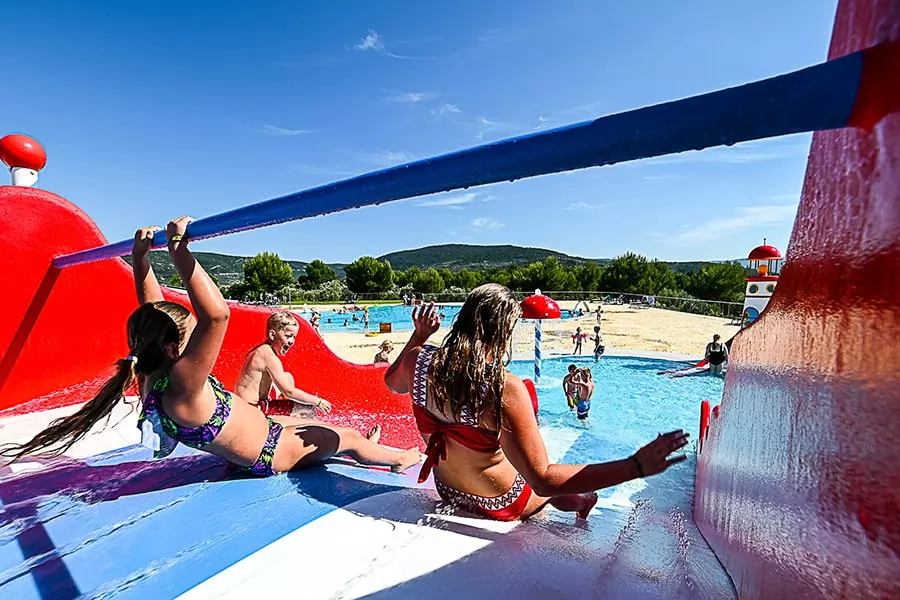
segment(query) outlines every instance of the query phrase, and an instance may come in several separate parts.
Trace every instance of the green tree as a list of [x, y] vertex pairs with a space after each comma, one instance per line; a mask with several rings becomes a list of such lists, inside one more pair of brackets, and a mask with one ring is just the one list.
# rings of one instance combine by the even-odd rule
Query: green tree
[[454, 273], [448, 268], [438, 268], [437, 271], [444, 283], [446, 287], [451, 286], [454, 279]]
[[595, 291], [599, 290], [599, 286], [602, 273], [602, 269], [593, 261], [589, 261], [575, 268], [575, 277], [578, 283], [578, 287], [582, 290], [587, 291]]
[[736, 262], [703, 265], [698, 271], [689, 274], [684, 288], [695, 297], [708, 300], [715, 300], [732, 302], [739, 302], [743, 300], [746, 270], [740, 263]]
[[413, 290], [418, 293], [441, 293], [446, 287], [445, 282], [438, 270], [430, 268], [420, 274], [415, 280], [411, 282], [413, 286]]
[[306, 267], [305, 274], [297, 279], [301, 288], [310, 290], [319, 288], [324, 283], [338, 279], [336, 272], [322, 261], [318, 259], [311, 261]]
[[469, 291], [477, 287], [478, 283], [477, 274], [465, 269], [462, 269], [454, 274], [453, 278], [450, 285]]
[[294, 282], [293, 273], [290, 265], [282, 260], [276, 253], [263, 252], [249, 259], [243, 264], [244, 276], [244, 282], [252, 289], [270, 293], [275, 293]]
[[391, 288], [393, 281], [393, 271], [388, 261], [382, 262], [371, 256], [363, 256], [345, 267], [346, 281], [351, 292], [358, 293], [385, 292]]
[[600, 282], [602, 288], [607, 291], [640, 294], [656, 294], [662, 289], [675, 287], [675, 276], [665, 264], [657, 261], [650, 261], [645, 257], [630, 252], [615, 258], [602, 270]]

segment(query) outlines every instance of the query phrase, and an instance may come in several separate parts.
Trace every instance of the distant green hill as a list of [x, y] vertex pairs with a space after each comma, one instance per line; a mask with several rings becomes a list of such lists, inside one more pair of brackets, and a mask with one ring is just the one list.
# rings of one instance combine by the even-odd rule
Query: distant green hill
[[[194, 255], [207, 272], [214, 274], [218, 279], [221, 286], [243, 280], [243, 264], [249, 257], [238, 256], [207, 252], [193, 252]], [[166, 250], [150, 252], [150, 261], [159, 280], [164, 284], [174, 274], [175, 270]], [[294, 274], [295, 279], [305, 273], [306, 262], [288, 260]], [[344, 277], [343, 264], [330, 264], [340, 277]]]
[[[423, 268], [448, 268], [455, 271], [461, 269], [478, 270], [496, 267], [506, 267], [512, 265], [524, 265], [554, 257], [562, 264], [569, 266], [579, 265], [591, 259], [572, 256], [552, 250], [508, 245], [480, 245], [444, 244], [394, 252], [378, 257], [381, 260], [388, 260], [394, 269], [405, 270], [412, 266]], [[608, 263], [609, 259], [593, 259], [600, 264]]]
[[[454, 271], [462, 269], [477, 270], [514, 265], [525, 265], [554, 256], [561, 264], [569, 266], [579, 265], [591, 260], [602, 266], [609, 262], [608, 258], [592, 259], [568, 255], [554, 250], [506, 245], [482, 245], [444, 244], [394, 252], [377, 257], [381, 260], [388, 260], [395, 270], [405, 270], [413, 266], [424, 268], [448, 268]], [[208, 272], [214, 274], [222, 285], [230, 284], [241, 280], [243, 276], [243, 265], [247, 257], [208, 252], [194, 252], [195, 257]], [[167, 253], [163, 251], [150, 252], [150, 261], [160, 281], [165, 283], [175, 272]], [[686, 272], [698, 270], [702, 265], [720, 261], [692, 261], [688, 262], [665, 262], [674, 272]], [[288, 260], [296, 278], [305, 273], [306, 262]], [[329, 263], [339, 277], [344, 278], [344, 263]]]

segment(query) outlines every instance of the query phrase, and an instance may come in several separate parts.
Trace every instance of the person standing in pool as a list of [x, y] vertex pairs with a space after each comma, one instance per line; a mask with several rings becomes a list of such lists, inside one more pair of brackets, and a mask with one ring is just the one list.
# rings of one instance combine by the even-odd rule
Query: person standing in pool
[[512, 345], [513, 331], [522, 311], [521, 306], [507, 287], [488, 283], [471, 291], [440, 347], [427, 344], [429, 337], [439, 330], [441, 323], [432, 304], [413, 311], [414, 330], [406, 346], [385, 373], [385, 383], [397, 394], [411, 393], [413, 413], [419, 430], [427, 444], [426, 457], [418, 478], [424, 482], [433, 471], [437, 492], [446, 502], [496, 520], [525, 520], [549, 504], [585, 519], [597, 500], [596, 490], [658, 473], [684, 460], [685, 456], [670, 456], [688, 443], [688, 435], [680, 430], [661, 435], [627, 459], [590, 465], [551, 464], [539, 430], [528, 390], [523, 381], [505, 369]]
[[577, 417], [580, 421], [588, 418], [591, 404], [591, 400], [595, 387], [590, 368], [579, 369], [576, 375], [575, 382], [578, 388], [578, 393], [576, 403]]
[[127, 355], [117, 362], [117, 370], [95, 397], [75, 413], [59, 419], [24, 444], [10, 444], [0, 448], [0, 454], [15, 461], [29, 454], [52, 448], [55, 454], [62, 454], [108, 416], [136, 381], [141, 407], [139, 421], [143, 445], [154, 450], [154, 457], [168, 456], [178, 443], [218, 456], [250, 474], [265, 476], [319, 464], [337, 455], [349, 455], [362, 464], [387, 466], [399, 473], [420, 461], [418, 449], [398, 451], [375, 444], [353, 429], [284, 418], [275, 420], [231, 393], [211, 374], [225, 337], [230, 311], [221, 293], [189, 250], [185, 232], [190, 219], [183, 217], [170, 222], [166, 228], [169, 254], [185, 285], [196, 318], [183, 305], [166, 301], [147, 257], [156, 228], [141, 228], [135, 233], [132, 262], [139, 307], [127, 318]]
[[594, 341], [595, 345], [594, 349], [595, 361], [599, 361], [600, 357], [605, 353], [605, 347], [603, 343], [603, 338], [600, 325], [595, 325], [593, 331], [594, 329], [594, 335], [591, 339]]
[[725, 344], [720, 342], [721, 336], [718, 334], [714, 334], [712, 342], [707, 345], [705, 352], [705, 358], [709, 365], [709, 374], [715, 376], [722, 376], [724, 367], [728, 359], [728, 350]]
[[562, 384], [565, 397], [570, 411], [575, 410], [578, 394], [578, 387], [576, 381], [578, 371], [576, 365], [570, 364], [568, 367], [568, 374], [563, 379]]

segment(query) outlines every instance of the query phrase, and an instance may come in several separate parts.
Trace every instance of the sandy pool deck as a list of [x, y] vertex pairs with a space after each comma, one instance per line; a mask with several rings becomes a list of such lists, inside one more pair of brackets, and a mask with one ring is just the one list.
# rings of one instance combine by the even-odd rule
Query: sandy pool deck
[[[638, 352], [663, 352], [701, 358], [714, 333], [719, 333], [725, 341], [738, 332], [738, 326], [730, 325], [731, 319], [692, 314], [656, 308], [642, 309], [619, 305], [603, 305], [602, 333], [607, 352], [623, 353]], [[394, 343], [396, 355], [409, 338], [411, 331], [397, 331], [368, 338], [363, 332], [323, 332], [323, 339], [336, 354], [346, 360], [359, 363], [370, 363], [378, 351], [378, 347], [386, 338]], [[591, 313], [580, 318], [543, 321], [543, 355], [570, 354], [574, 351], [572, 336], [578, 326], [591, 336], [597, 322], [595, 313]], [[531, 322], [520, 322], [515, 329], [513, 342], [515, 359], [529, 359], [533, 357], [534, 327]], [[442, 327], [432, 338], [432, 343], [439, 343], [449, 331], [449, 327]], [[588, 339], [583, 342], [583, 354], [592, 355], [593, 343]], [[564, 301], [559, 303], [562, 309], [573, 309], [575, 301]], [[321, 311], [340, 308], [340, 305], [312, 307]], [[593, 310], [597, 305], [591, 304]]]

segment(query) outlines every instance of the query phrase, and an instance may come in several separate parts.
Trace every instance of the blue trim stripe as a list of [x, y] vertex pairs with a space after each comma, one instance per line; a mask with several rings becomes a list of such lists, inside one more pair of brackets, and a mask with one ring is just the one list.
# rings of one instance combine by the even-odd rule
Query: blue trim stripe
[[[851, 115], [862, 74], [863, 54], [858, 52], [813, 67], [745, 85], [600, 118], [595, 120], [488, 144], [371, 173], [239, 208], [195, 221], [187, 228], [190, 239], [203, 239], [384, 202], [481, 185], [658, 156], [798, 133], [845, 127]], [[56, 258], [53, 265], [63, 267], [125, 255], [131, 251], [131, 239]], [[154, 236], [154, 248], [167, 245], [163, 231]]]

